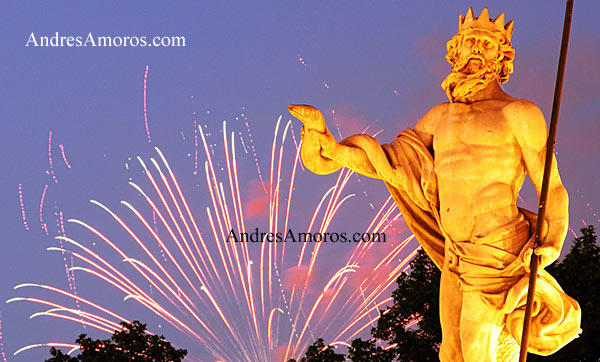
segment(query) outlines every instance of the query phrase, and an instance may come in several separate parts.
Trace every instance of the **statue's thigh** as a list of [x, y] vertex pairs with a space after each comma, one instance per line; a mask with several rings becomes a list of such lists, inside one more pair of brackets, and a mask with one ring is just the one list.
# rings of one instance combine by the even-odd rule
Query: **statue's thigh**
[[474, 361], [481, 362], [496, 362], [496, 353], [498, 342], [498, 338], [503, 327], [505, 315], [497, 310], [484, 303], [479, 293], [475, 292], [464, 292], [462, 298], [462, 307], [460, 321], [460, 335], [463, 357], [466, 362]]
[[442, 330], [442, 340], [439, 357], [442, 362], [463, 362], [460, 335], [460, 324], [462, 305], [462, 292], [459, 286], [458, 281], [455, 275], [445, 268], [442, 272], [440, 284], [440, 319]]

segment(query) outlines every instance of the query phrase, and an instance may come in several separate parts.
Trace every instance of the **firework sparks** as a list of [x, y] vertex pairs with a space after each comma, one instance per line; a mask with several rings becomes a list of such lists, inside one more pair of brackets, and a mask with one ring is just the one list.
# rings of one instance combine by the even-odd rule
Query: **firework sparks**
[[145, 69], [144, 75], [143, 90], [143, 108], [145, 127], [148, 143], [151, 143], [151, 140], [149, 128], [147, 113], [147, 81], [148, 77], [149, 65], [147, 65]]
[[[253, 138], [249, 123], [247, 116], [243, 113], [242, 112], [242, 117], [243, 117], [249, 139], [249, 148], [251, 149], [254, 159], [254, 163], [255, 163], [259, 179], [266, 194], [266, 189], [261, 171], [257, 156]], [[244, 148], [246, 148], [245, 146], [244, 144]], [[243, 143], [243, 138], [242, 141]]]
[[23, 198], [22, 184], [19, 183], [18, 186], [18, 193], [20, 206], [21, 210], [21, 214], [23, 222], [23, 224], [26, 230], [29, 230], [29, 227], [27, 223], [25, 208]]
[[[315, 337], [324, 337], [342, 345], [372, 325], [379, 317], [378, 311], [392, 299], [383, 297], [414, 255], [415, 245], [411, 236], [395, 244], [353, 243], [336, 267], [322, 269], [324, 243], [279, 243], [263, 241], [259, 245], [226, 241], [231, 230], [239, 234], [252, 230], [245, 215], [246, 190], [241, 186], [236, 153], [236, 132], [229, 132], [223, 122], [223, 152], [216, 155], [201, 125], [197, 129], [205, 157], [204, 168], [208, 203], [204, 217], [199, 216], [194, 203], [188, 202], [180, 182], [162, 152], [156, 148], [158, 159], [151, 158], [149, 163], [138, 157], [145, 183], [129, 183], [141, 195], [142, 203], [121, 201], [130, 216], [124, 216], [98, 201], [91, 202], [104, 210], [138, 250], [135, 258], [122, 247], [129, 244], [126, 239], [114, 240], [86, 222], [75, 219], [67, 220], [86, 229], [97, 240], [101, 240], [112, 252], [99, 253], [66, 235], [62, 224], [62, 213], [58, 212], [59, 247], [49, 247], [49, 251], [58, 251], [71, 257], [71, 265], [67, 268], [70, 292], [47, 285], [28, 283], [17, 286], [43, 289], [52, 296], [78, 302], [76, 309], [48, 299], [23, 297], [12, 298], [9, 302], [29, 302], [52, 308], [32, 315], [58, 318], [110, 333], [118, 328], [119, 321], [128, 319], [77, 294], [74, 288], [73, 272], [84, 273], [122, 292], [125, 301], [136, 303], [202, 345], [216, 359], [227, 361], [259, 361], [298, 358]], [[354, 173], [347, 170], [340, 171], [336, 180], [307, 217], [303, 226], [291, 215], [300, 154], [295, 138], [290, 152], [284, 152], [292, 136], [291, 121], [281, 127], [281, 116], [275, 127], [271, 152], [269, 179], [264, 182], [268, 198], [265, 203], [267, 231], [274, 233], [292, 228], [305, 230], [309, 233], [324, 233], [331, 229], [335, 215], [354, 195], [344, 191]], [[365, 231], [369, 233], [384, 233], [400, 215], [390, 196], [377, 210]], [[18, 353], [37, 346], [53, 346], [76, 347], [70, 344], [40, 343], [23, 347]]]
[[48, 184], [47, 183], [44, 187], [40, 200], [39, 213], [39, 219], [42, 230], [44, 231], [46, 235], [49, 235], [47, 226], [45, 222], [44, 223], [43, 213], [43, 209], [46, 193], [48, 188]]
[[67, 167], [67, 168], [71, 168], [71, 166], [67, 160], [65, 153], [64, 146], [63, 144], [59, 144], [59, 149], [61, 150], [61, 154], [64, 162]]
[[306, 64], [304, 59], [299, 53], [298, 56], [297, 55], [299, 63], [305, 67], [307, 67], [307, 64]]
[[0, 354], [2, 357], [4, 362], [7, 362], [6, 356], [5, 356], [3, 340], [2, 329], [2, 314], [0, 311]]
[[48, 175], [50, 175], [55, 183], [58, 183], [58, 179], [56, 177], [53, 167], [52, 145], [52, 132], [50, 129], [49, 133], [48, 142], [48, 159], [49, 169], [46, 171]]

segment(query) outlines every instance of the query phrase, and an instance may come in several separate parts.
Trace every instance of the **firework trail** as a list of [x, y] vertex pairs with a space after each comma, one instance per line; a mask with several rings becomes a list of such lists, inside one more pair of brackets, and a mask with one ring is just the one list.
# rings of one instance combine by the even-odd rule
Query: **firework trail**
[[21, 214], [24, 226], [26, 230], [29, 230], [29, 227], [27, 223], [25, 208], [23, 199], [22, 184], [19, 183], [18, 185], [18, 189], [19, 201], [21, 210]]
[[6, 356], [5, 355], [3, 342], [2, 327], [2, 314], [0, 311], [0, 355], [1, 355], [4, 362], [7, 362]]
[[[110, 252], [99, 252], [85, 243], [66, 236], [62, 227], [57, 238], [63, 245], [47, 249], [70, 254], [75, 262], [68, 271], [83, 273], [111, 286], [129, 303], [134, 303], [162, 319], [208, 351], [215, 359], [229, 362], [246, 361], [284, 361], [298, 357], [319, 336], [343, 346], [379, 319], [379, 311], [392, 301], [385, 297], [416, 251], [412, 236], [396, 242], [378, 243], [369, 242], [342, 244], [271, 242], [263, 235], [263, 242], [253, 243], [226, 241], [232, 231], [239, 235], [254, 232], [255, 216], [247, 215], [245, 189], [241, 184], [236, 153], [235, 132], [229, 133], [223, 122], [223, 161], [213, 158], [213, 151], [201, 126], [198, 130], [205, 156], [204, 173], [208, 202], [203, 214], [197, 210], [198, 201], [189, 202], [178, 179], [163, 153], [155, 147], [158, 157], [146, 161], [137, 157], [146, 180], [143, 184], [128, 182], [141, 196], [137, 202], [120, 201], [125, 211], [118, 212], [98, 201], [90, 201], [103, 210], [126, 237], [113, 238], [83, 220], [71, 219], [67, 221], [88, 231], [93, 240], [101, 241]], [[353, 195], [344, 191], [354, 173], [344, 169], [339, 172], [336, 181], [302, 221], [293, 213], [295, 189], [302, 186], [296, 182], [300, 154], [298, 144], [292, 143], [291, 151], [283, 152], [289, 137], [291, 121], [282, 126], [280, 118], [276, 125], [271, 148], [269, 178], [264, 182], [267, 193], [265, 231], [275, 233], [289, 230], [323, 234], [332, 229], [336, 214]], [[43, 290], [47, 298], [15, 297], [6, 302], [27, 301], [49, 309], [36, 313], [31, 317], [46, 316], [67, 320], [108, 333], [119, 328], [119, 322], [129, 320], [83, 295], [44, 284], [24, 283], [14, 289], [35, 288]], [[393, 200], [389, 197], [375, 212], [364, 233], [384, 233], [400, 216]], [[58, 346], [77, 348], [72, 343], [34, 343], [19, 349], [15, 354], [40, 346]], [[336, 261], [330, 261], [323, 248], [336, 248]], [[76, 308], [68, 307], [69, 301], [78, 303]], [[214, 165], [224, 164], [223, 171]]]
[[[196, 175], [198, 174], [198, 129], [197, 116], [196, 111], [193, 111], [193, 118], [194, 140], [194, 169], [193, 174]], [[192, 102], [193, 105], [195, 101], [195, 100], [194, 96], [191, 96]]]
[[299, 63], [305, 67], [307, 67], [307, 64], [305, 62], [303, 57], [299, 54], [297, 56]]
[[[600, 216], [599, 218], [598, 212], [593, 209], [589, 202], [585, 202], [585, 204], [592, 217], [598, 222], [600, 222]], [[582, 193], [579, 189], [576, 189], [576, 192], [579, 196], [582, 201], [587, 199]], [[587, 224], [585, 220], [581, 220], [583, 224], [587, 226]]]
[[63, 160], [68, 168], [71, 168], [71, 166], [67, 160], [64, 149], [64, 145], [63, 144], [59, 144], [59, 147], [61, 151], [61, 153]]
[[[249, 139], [249, 146], [252, 152], [258, 175], [260, 181], [264, 191], [267, 192], [266, 189], [261, 171], [256, 152], [253, 138], [248, 119], [244, 113], [241, 114], [242, 118], [243, 117]], [[243, 138], [241, 138], [241, 139], [243, 143]], [[245, 146], [244, 144], [244, 148], [246, 148]]]
[[53, 167], [52, 146], [52, 132], [50, 129], [49, 133], [48, 146], [48, 157], [49, 169], [47, 170], [47, 174], [49, 174], [52, 178], [52, 180], [56, 183], [58, 183], [58, 180], [55, 175]]
[[143, 90], [143, 108], [145, 127], [148, 143], [151, 143], [151, 139], [150, 134], [148, 121], [147, 114], [147, 81], [149, 68], [148, 64], [145, 69], [144, 77]]
[[46, 235], [49, 235], [47, 226], [45, 222], [44, 223], [43, 213], [43, 209], [46, 193], [48, 188], [48, 184], [47, 183], [44, 187], [40, 200], [39, 213], [39, 219], [42, 230], [44, 231]]
[[[69, 289], [74, 295], [77, 295], [77, 290], [76, 285], [75, 274], [73, 269], [74, 265], [74, 260], [72, 256], [67, 256], [65, 252], [61, 251], [62, 256], [65, 269], [66, 276]], [[60, 249], [64, 251], [64, 244], [62, 238], [66, 237], [63, 214], [59, 209], [55, 200], [54, 205], [55, 212], [57, 232], [59, 243]], [[77, 310], [81, 309], [80, 308], [79, 301], [76, 299], [74, 300]]]

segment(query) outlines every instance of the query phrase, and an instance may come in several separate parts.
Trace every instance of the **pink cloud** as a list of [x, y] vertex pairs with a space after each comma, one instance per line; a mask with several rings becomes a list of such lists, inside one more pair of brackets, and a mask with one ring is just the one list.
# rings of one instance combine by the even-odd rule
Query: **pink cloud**
[[450, 38], [447, 33], [440, 30], [435, 30], [417, 38], [413, 46], [420, 62], [418, 62], [426, 67], [433, 79], [439, 79], [440, 84], [450, 70], [450, 64], [445, 60], [446, 50], [446, 43]]
[[285, 271], [283, 274], [283, 289], [287, 292], [291, 291], [294, 286], [297, 290], [303, 288], [305, 283], [310, 284], [307, 283], [308, 271], [308, 266], [304, 265], [294, 266], [287, 269]]
[[269, 202], [268, 195], [265, 193], [261, 183], [255, 180], [248, 180], [248, 195], [244, 203], [244, 207], [245, 215], [250, 218], [255, 217], [259, 217], [268, 216], [269, 212]]
[[[273, 361], [284, 361], [284, 360], [286, 357], [287, 346], [288, 345], [279, 345], [273, 352]], [[288, 360], [291, 356], [288, 356]]]
[[334, 107], [330, 110], [328, 110], [325, 117], [328, 121], [328, 126], [333, 135], [337, 138], [339, 136], [338, 131], [338, 126], [343, 137], [361, 133], [368, 127], [369, 123], [365, 115], [360, 112], [351, 104], [342, 104]]

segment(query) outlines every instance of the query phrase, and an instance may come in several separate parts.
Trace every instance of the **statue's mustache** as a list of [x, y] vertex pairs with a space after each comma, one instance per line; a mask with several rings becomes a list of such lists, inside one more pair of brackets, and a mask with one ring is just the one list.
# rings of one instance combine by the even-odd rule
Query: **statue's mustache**
[[451, 71], [457, 72], [461, 72], [470, 74], [473, 73], [472, 69], [475, 65], [474, 61], [479, 61], [480, 65], [478, 66], [479, 70], [483, 69], [489, 66], [489, 61], [482, 56], [475, 54], [474, 54], [461, 58], [455, 65]]
[[491, 60], [487, 60], [483, 56], [476, 54], [472, 54], [461, 58], [454, 64], [451, 71], [442, 84], [442, 88], [446, 91], [449, 99], [466, 99], [472, 95], [483, 89], [492, 81], [497, 77], [497, 71], [498, 63]]

